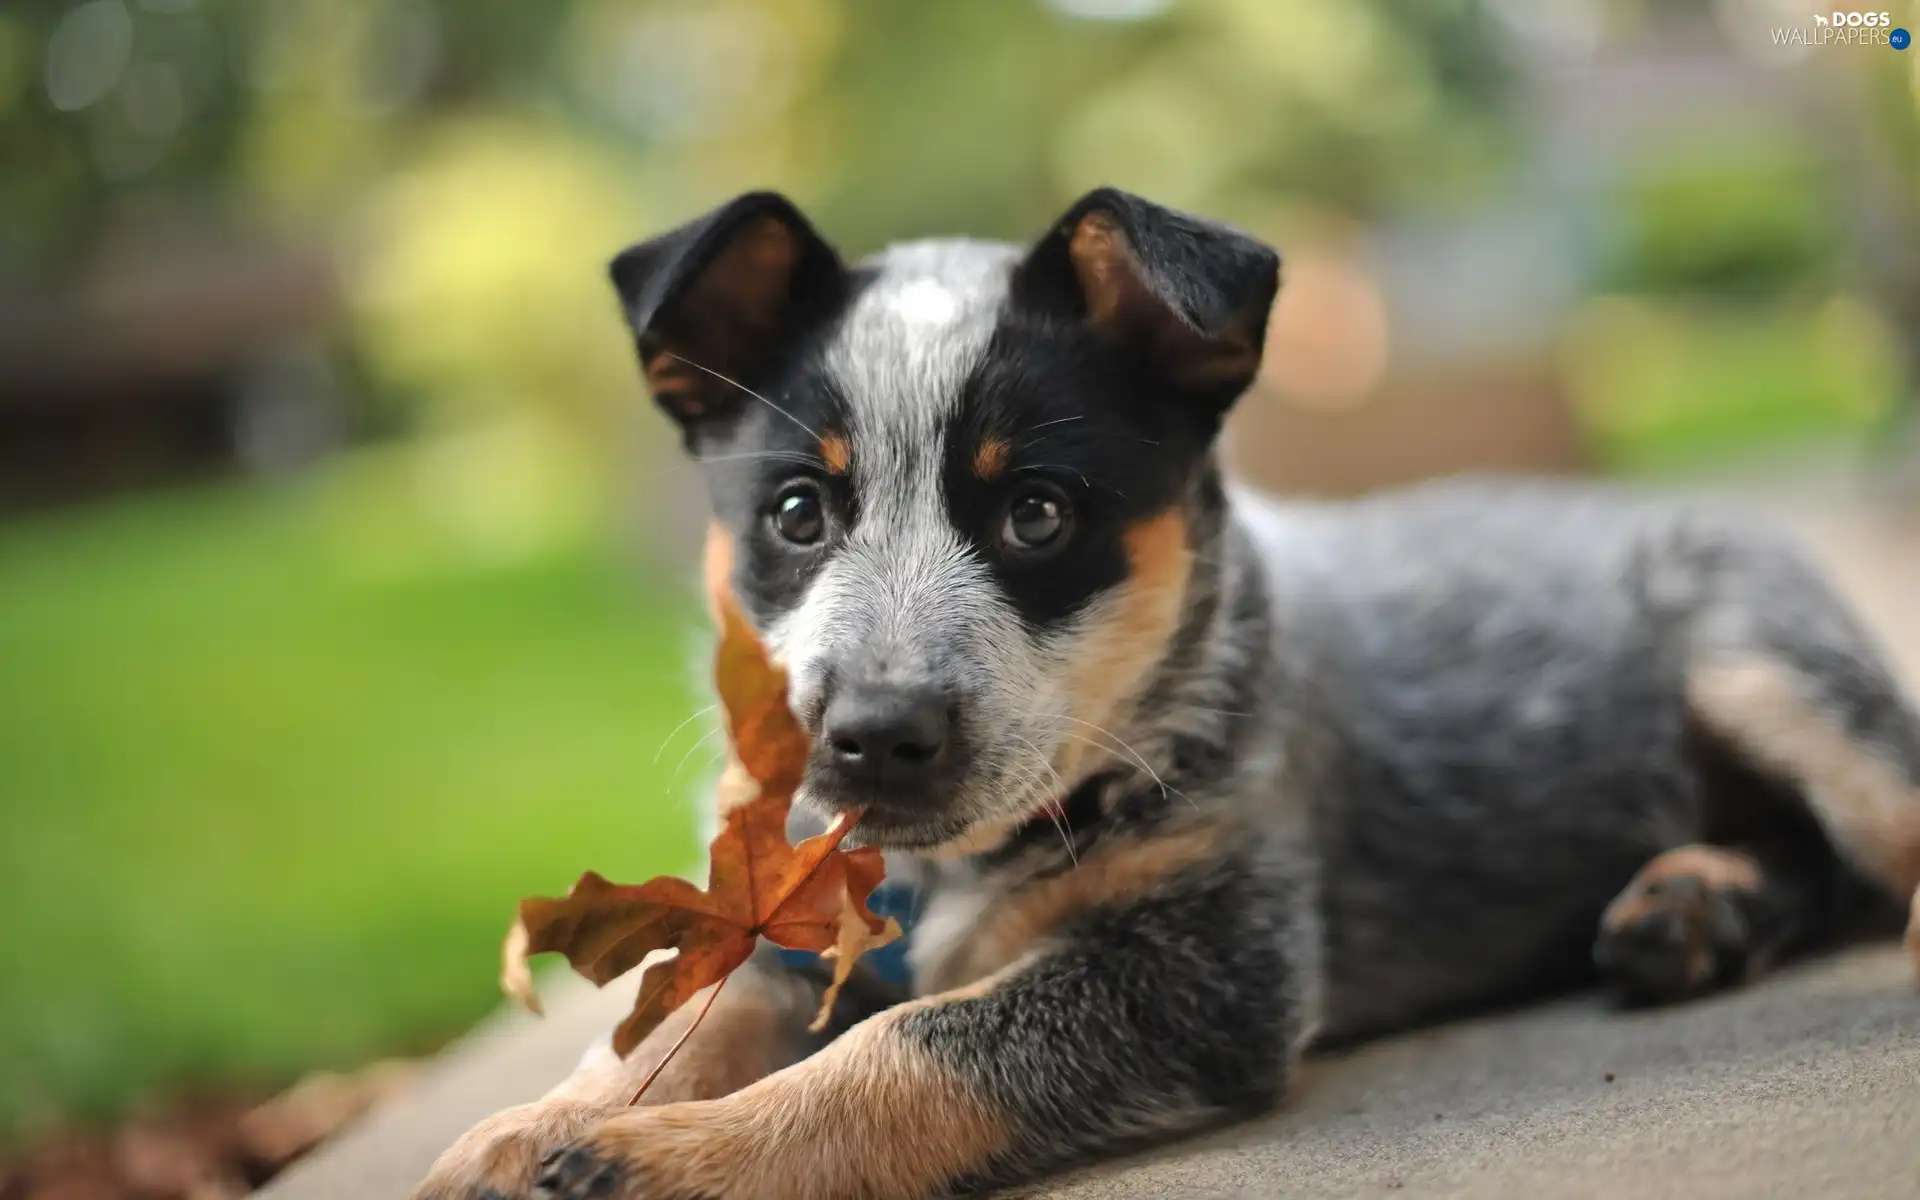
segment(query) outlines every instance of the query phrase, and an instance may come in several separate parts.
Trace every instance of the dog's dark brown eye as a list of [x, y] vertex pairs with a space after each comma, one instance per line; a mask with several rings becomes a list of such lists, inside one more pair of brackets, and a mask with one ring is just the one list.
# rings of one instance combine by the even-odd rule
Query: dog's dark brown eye
[[1067, 510], [1064, 500], [1050, 492], [1036, 490], [1021, 493], [1015, 497], [1009, 507], [1001, 535], [1003, 542], [1012, 549], [1026, 551], [1045, 550], [1057, 544], [1064, 534], [1067, 522]]
[[826, 530], [826, 518], [821, 496], [813, 484], [791, 484], [780, 495], [776, 501], [772, 519], [775, 530], [784, 539], [796, 545], [812, 545], [820, 541]]

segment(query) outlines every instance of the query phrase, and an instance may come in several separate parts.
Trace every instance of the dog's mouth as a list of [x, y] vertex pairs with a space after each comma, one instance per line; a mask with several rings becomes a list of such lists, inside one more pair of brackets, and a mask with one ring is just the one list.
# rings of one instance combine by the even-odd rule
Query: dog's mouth
[[963, 842], [970, 833], [970, 823], [963, 820], [919, 817], [868, 808], [847, 838], [850, 845], [869, 845], [885, 849], [922, 853], [933, 853]]
[[1020, 807], [996, 813], [930, 805], [925, 797], [901, 798], [882, 794], [861, 795], [808, 787], [802, 794], [806, 803], [831, 817], [857, 809], [863, 814], [848, 836], [849, 846], [864, 845], [941, 857], [958, 856], [994, 849], [1019, 835], [1022, 830], [1044, 826], [1047, 837], [1063, 836], [1075, 813], [1085, 815], [1110, 777], [1105, 773], [1096, 773], [1067, 790], [1041, 792], [1027, 798]]
[[870, 845], [882, 848], [920, 852], [934, 851], [967, 838], [975, 822], [960, 808], [923, 795], [904, 797], [885, 791], [808, 783], [798, 798], [809, 807], [831, 818], [856, 810], [862, 815], [847, 837], [849, 846]]

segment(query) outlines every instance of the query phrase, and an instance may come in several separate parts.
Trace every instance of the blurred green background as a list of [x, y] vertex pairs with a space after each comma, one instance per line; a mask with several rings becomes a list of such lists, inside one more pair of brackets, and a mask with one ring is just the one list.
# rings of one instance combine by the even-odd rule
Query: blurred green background
[[1920, 302], [1920, 50], [1804, 43], [1819, 5], [1788, 0], [674, 0], [12, 0], [0, 17], [0, 909], [0, 1141], [76, 1119], [107, 1118], [190, 1087], [276, 1086], [310, 1069], [435, 1048], [495, 1005], [496, 944], [518, 895], [562, 888], [585, 867], [628, 878], [690, 867], [717, 741], [700, 697], [703, 653], [689, 563], [705, 500], [643, 396], [603, 268], [613, 251], [754, 185], [786, 189], [851, 256], [904, 236], [956, 233], [1027, 240], [1087, 187], [1109, 182], [1241, 224], [1282, 246], [1290, 265], [1261, 383], [1231, 431], [1234, 461], [1276, 487], [1336, 494], [1482, 465], [1670, 479], [1738, 469], [1831, 471], [1910, 498]]

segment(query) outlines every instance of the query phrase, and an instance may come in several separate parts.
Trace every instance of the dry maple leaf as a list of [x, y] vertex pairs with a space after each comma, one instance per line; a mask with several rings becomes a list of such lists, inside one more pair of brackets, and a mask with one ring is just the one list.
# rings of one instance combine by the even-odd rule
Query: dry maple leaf
[[538, 1012], [527, 956], [548, 951], [563, 953], [575, 970], [600, 987], [630, 971], [654, 950], [677, 949], [677, 956], [651, 965], [642, 978], [634, 1010], [615, 1032], [614, 1049], [624, 1057], [673, 1011], [703, 989], [720, 983], [749, 958], [760, 936], [790, 949], [824, 953], [836, 967], [815, 1028], [824, 1024], [839, 990], [859, 955], [899, 937], [899, 925], [872, 913], [867, 902], [885, 873], [878, 849], [839, 850], [859, 813], [844, 814], [827, 832], [790, 846], [785, 835], [791, 799], [804, 771], [809, 743], [787, 706], [785, 674], [772, 664], [744, 618], [730, 608], [722, 612], [723, 634], [716, 662], [717, 685], [727, 717], [731, 756], [729, 776], [751, 780], [732, 804], [723, 804], [723, 827], [711, 843], [708, 887], [704, 890], [678, 878], [662, 877], [638, 886], [614, 885], [590, 871], [561, 899], [525, 899], [505, 945], [503, 987]]

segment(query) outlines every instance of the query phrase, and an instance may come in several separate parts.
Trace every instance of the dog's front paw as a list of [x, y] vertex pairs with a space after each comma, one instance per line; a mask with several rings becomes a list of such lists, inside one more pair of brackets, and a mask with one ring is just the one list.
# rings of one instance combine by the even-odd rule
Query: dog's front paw
[[623, 1185], [622, 1172], [617, 1165], [601, 1157], [590, 1145], [576, 1145], [558, 1149], [550, 1153], [541, 1163], [542, 1170], [537, 1181], [540, 1196], [566, 1200], [573, 1197], [605, 1196], [614, 1194], [614, 1189]]
[[423, 1183], [413, 1192], [413, 1200], [534, 1200], [536, 1179], [542, 1164], [557, 1148], [574, 1142], [609, 1112], [603, 1107], [568, 1101], [543, 1101], [502, 1111], [477, 1125], [438, 1158]]
[[735, 1196], [779, 1200], [790, 1194], [776, 1181], [759, 1176], [752, 1165], [759, 1155], [739, 1145], [712, 1103], [696, 1102], [645, 1109], [629, 1109], [603, 1119], [580, 1138], [544, 1157], [537, 1179], [539, 1200], [732, 1200]]
[[579, 1144], [555, 1151], [544, 1160], [538, 1182], [541, 1200], [578, 1200], [620, 1197], [651, 1198], [686, 1195], [691, 1200], [691, 1194], [677, 1191], [669, 1193], [640, 1164], [619, 1162], [605, 1156], [602, 1151], [589, 1144]]

